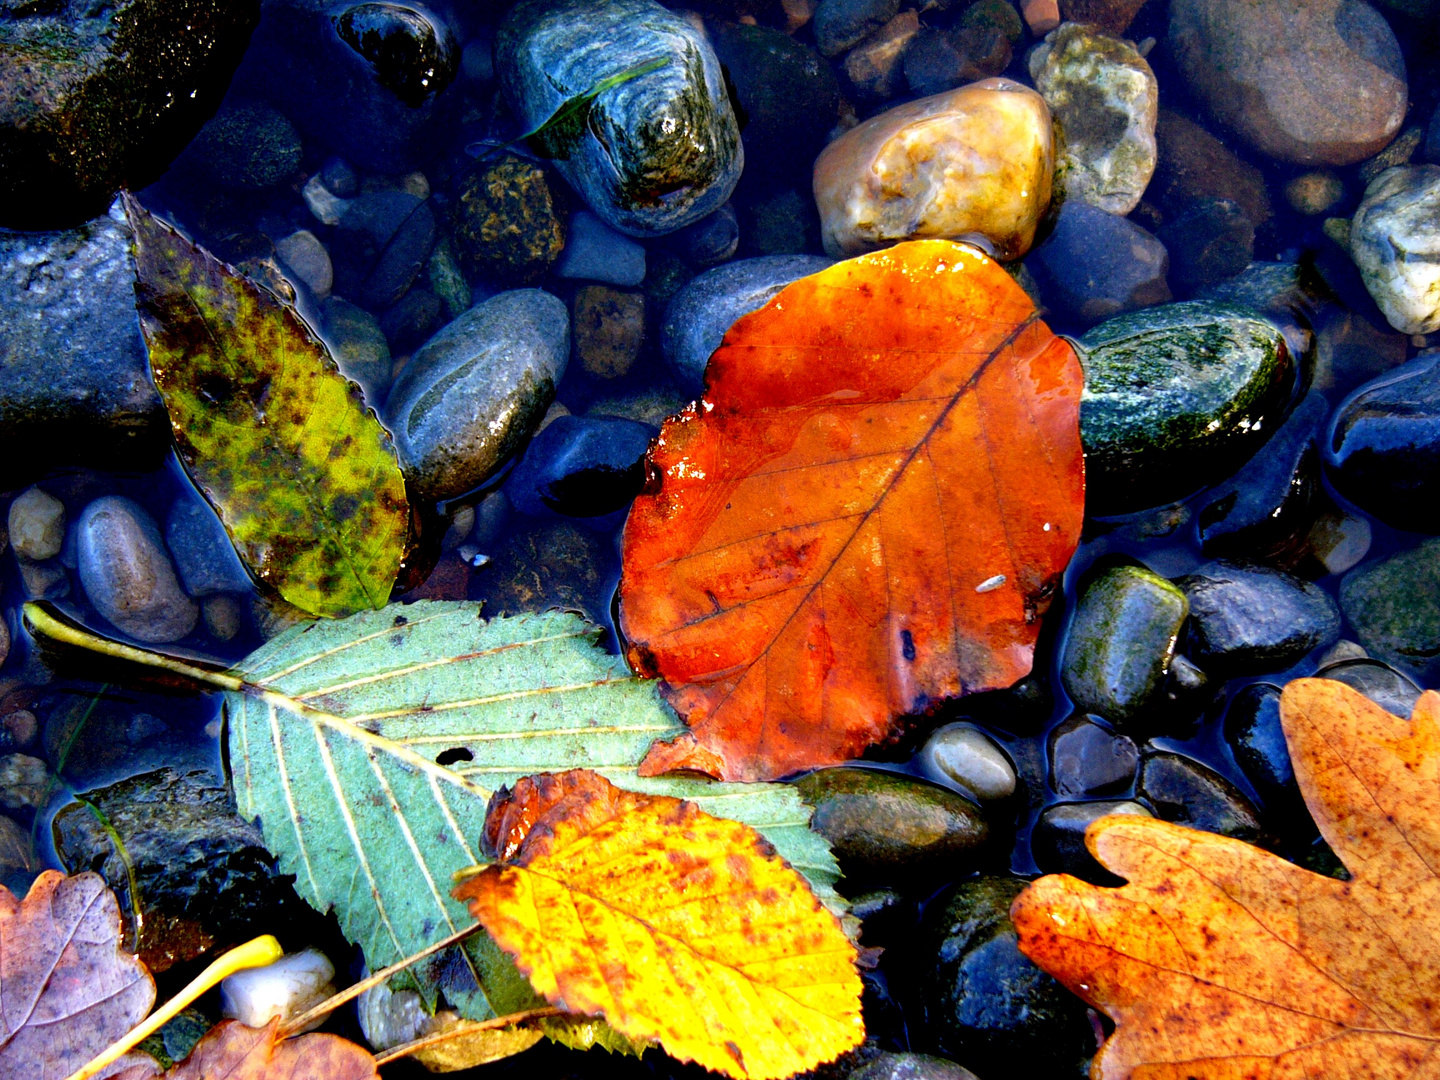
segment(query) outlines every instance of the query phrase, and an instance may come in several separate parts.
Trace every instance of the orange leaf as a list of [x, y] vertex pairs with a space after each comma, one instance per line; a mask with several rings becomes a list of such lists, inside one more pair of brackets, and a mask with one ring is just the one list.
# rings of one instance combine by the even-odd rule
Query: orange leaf
[[[372, 1055], [358, 1045], [333, 1034], [313, 1033], [287, 1040], [282, 1037], [278, 1017], [262, 1028], [251, 1028], [232, 1020], [223, 1021], [205, 1034], [184, 1060], [165, 1072], [158, 1080], [380, 1080]], [[138, 1070], [122, 1073], [114, 1080], [143, 1080], [153, 1074]]]
[[625, 524], [620, 620], [636, 670], [663, 680], [666, 695], [692, 729], [693, 738], [653, 751], [642, 773], [685, 768], [739, 780], [765, 779], [858, 756], [868, 745], [898, 735], [898, 719], [962, 694], [1008, 686], [1029, 672], [1040, 622], [1079, 537], [1083, 513], [1083, 468], [1078, 422], [1082, 372], [1073, 350], [1038, 319], [1032, 302], [1001, 267], [972, 247], [936, 240], [911, 242], [836, 265], [786, 287], [768, 306], [738, 321], [709, 361], [705, 399], [666, 422], [648, 457], [649, 481]]
[[88, 872], [71, 877], [47, 870], [36, 878], [23, 902], [0, 885], [0, 1077], [63, 1077], [84, 1065], [146, 1016], [155, 998], [154, 982], [143, 963], [120, 948], [121, 922], [117, 900], [98, 874]]
[[804, 881], [750, 827], [704, 814], [688, 801], [624, 791], [587, 769], [519, 780], [513, 793], [498, 794], [487, 815], [487, 841], [510, 861], [488, 867], [454, 890], [543, 996], [569, 1012], [600, 1016], [629, 1038], [659, 1042], [669, 1054], [743, 1080], [784, 1077], [831, 1060], [863, 1039], [854, 951], [835, 917], [814, 898]]
[[1281, 701], [1282, 722], [1302, 794], [1321, 833], [1353, 876], [1349, 882], [1319, 876], [1242, 842], [1139, 817], [1103, 817], [1087, 831], [1087, 844], [1102, 864], [1129, 881], [1122, 888], [1098, 888], [1064, 875], [1043, 877], [1018, 897], [1011, 911], [1023, 949], [1035, 962], [1118, 1023], [1091, 1070], [1096, 1080], [1343, 1077], [1392, 1078], [1436, 1076], [1435, 1051], [1440, 1038], [1440, 693], [1424, 693], [1409, 721], [1395, 717], [1341, 683], [1306, 678], [1287, 685]]

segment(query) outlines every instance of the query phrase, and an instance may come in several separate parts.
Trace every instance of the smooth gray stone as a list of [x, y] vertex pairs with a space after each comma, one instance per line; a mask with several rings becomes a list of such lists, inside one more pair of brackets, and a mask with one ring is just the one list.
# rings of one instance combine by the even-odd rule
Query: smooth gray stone
[[812, 255], [773, 255], [729, 262], [697, 276], [676, 294], [667, 309], [662, 330], [662, 353], [683, 387], [697, 393], [703, 385], [705, 369], [709, 359], [735, 320], [764, 306], [788, 284], [832, 265], [833, 259]]
[[101, 616], [127, 635], [144, 642], [167, 643], [182, 639], [196, 626], [199, 609], [183, 591], [157, 525], [147, 510], [132, 500], [121, 496], [106, 496], [92, 501], [80, 515], [77, 527], [78, 572], [84, 592]]
[[198, 598], [222, 592], [249, 592], [252, 584], [221, 522], [212, 509], [198, 500], [181, 497], [173, 504], [166, 523], [166, 541], [185, 590], [191, 597]]
[[18, 481], [39, 476], [53, 464], [90, 463], [122, 468], [158, 460], [170, 442], [166, 414], [148, 373], [147, 354], [137, 323], [129, 226], [117, 204], [110, 213], [74, 229], [57, 232], [0, 234], [0, 460], [9, 463], [0, 470]]
[[646, 252], [642, 246], [611, 228], [594, 214], [580, 210], [570, 219], [568, 240], [555, 267], [555, 274], [562, 278], [596, 281], [624, 287], [638, 286], [643, 282], [646, 272]]
[[514, 453], [542, 419], [565, 372], [570, 350], [569, 314], [563, 302], [543, 290], [527, 289], [504, 292], [480, 303], [442, 329], [416, 351], [393, 386], [382, 417], [393, 435], [403, 471], [422, 499], [439, 500], [455, 497], [483, 483]]

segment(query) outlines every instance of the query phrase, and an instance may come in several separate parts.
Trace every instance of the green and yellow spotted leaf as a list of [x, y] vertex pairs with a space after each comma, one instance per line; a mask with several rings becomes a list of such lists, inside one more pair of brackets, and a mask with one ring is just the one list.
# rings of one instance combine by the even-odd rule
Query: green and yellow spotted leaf
[[293, 605], [319, 616], [338, 617], [386, 604], [408, 544], [409, 513], [404, 482], [388, 433], [365, 405], [358, 388], [341, 374], [326, 348], [288, 304], [195, 245], [126, 196], [126, 208], [134, 230], [138, 306], [154, 379], [169, 413], [178, 453], [192, 479], [217, 511], [242, 559], [257, 577]]

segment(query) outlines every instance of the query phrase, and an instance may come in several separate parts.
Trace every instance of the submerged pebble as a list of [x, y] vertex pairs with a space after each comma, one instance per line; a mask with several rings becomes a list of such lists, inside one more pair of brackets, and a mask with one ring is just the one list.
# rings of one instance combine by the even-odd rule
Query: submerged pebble
[[78, 573], [87, 598], [105, 619], [124, 633], [143, 642], [162, 643], [177, 641], [192, 632], [200, 611], [181, 586], [156, 522], [140, 504], [122, 496], [107, 496], [89, 503], [77, 522]]

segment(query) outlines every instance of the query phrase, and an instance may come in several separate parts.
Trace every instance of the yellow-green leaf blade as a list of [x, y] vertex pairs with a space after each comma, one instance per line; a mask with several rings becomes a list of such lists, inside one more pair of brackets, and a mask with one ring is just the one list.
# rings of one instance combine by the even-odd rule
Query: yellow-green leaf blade
[[406, 550], [409, 520], [404, 481], [387, 432], [293, 308], [213, 257], [127, 198], [135, 239], [139, 310], [154, 379], [169, 413], [179, 455], [193, 480], [215, 507], [245, 564], [287, 601], [314, 614], [334, 617], [385, 605]]

